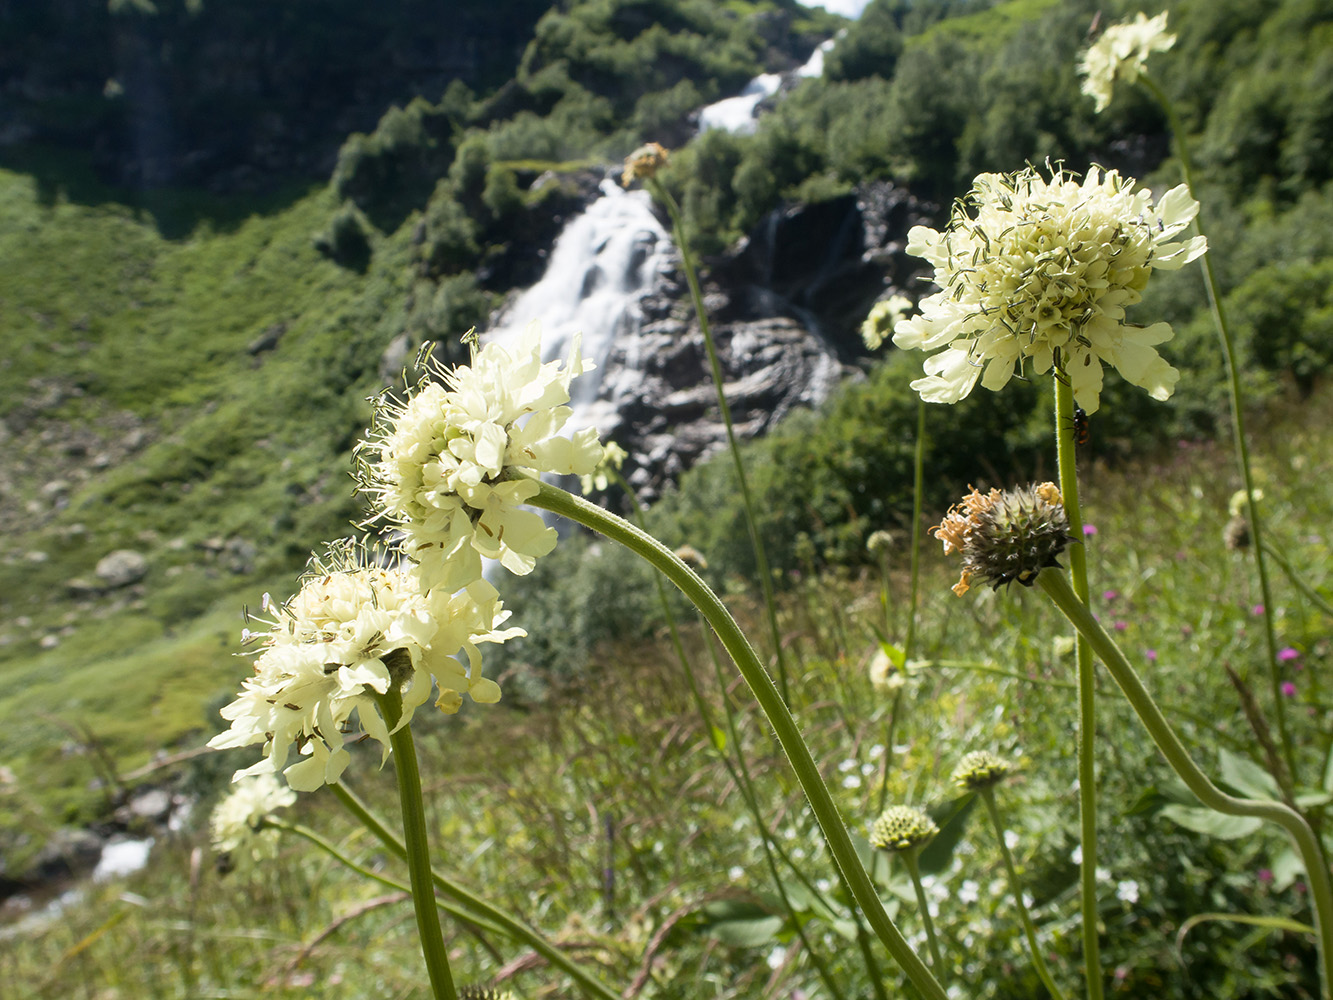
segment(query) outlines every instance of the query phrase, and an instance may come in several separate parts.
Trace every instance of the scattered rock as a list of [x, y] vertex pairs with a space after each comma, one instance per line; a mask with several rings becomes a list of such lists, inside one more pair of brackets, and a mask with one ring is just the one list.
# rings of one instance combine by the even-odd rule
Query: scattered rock
[[275, 349], [287, 329], [287, 324], [283, 321], [270, 326], [261, 334], [247, 345], [246, 352], [252, 356]]
[[50, 500], [55, 500], [68, 494], [71, 488], [70, 482], [65, 479], [58, 479], [47, 482], [43, 485], [40, 492], [43, 498]]
[[60, 644], [60, 637], [54, 634], [49, 634], [42, 637], [39, 641], [39, 648], [46, 650], [53, 649]]
[[24, 554], [24, 560], [29, 563], [34, 564], [41, 564], [49, 561], [49, 554], [43, 551], [37, 550], [29, 551]]
[[96, 576], [112, 588], [126, 586], [140, 580], [147, 574], [148, 566], [146, 556], [133, 550], [123, 549], [110, 553], [98, 562], [95, 570]]
[[101, 856], [103, 843], [99, 837], [87, 830], [70, 828], [61, 828], [52, 835], [38, 854], [32, 869], [33, 874], [38, 880], [43, 881], [67, 878], [95, 865]]
[[76, 577], [66, 581], [65, 587], [69, 596], [76, 598], [86, 598], [96, 596], [104, 592], [106, 588], [103, 584], [84, 577]]

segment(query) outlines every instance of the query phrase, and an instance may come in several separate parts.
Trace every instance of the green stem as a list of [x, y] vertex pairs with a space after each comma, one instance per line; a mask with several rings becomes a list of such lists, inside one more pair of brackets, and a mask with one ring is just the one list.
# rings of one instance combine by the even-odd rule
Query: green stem
[[926, 405], [924, 400], [919, 398], [918, 403], [916, 440], [914, 455], [914, 481], [910, 568], [909, 607], [906, 634], [903, 645], [904, 669], [914, 653], [918, 606], [920, 555], [922, 528], [922, 512], [924, 485], [924, 461], [926, 438]]
[[786, 659], [778, 621], [772, 577], [755, 515], [747, 478], [724, 389], [724, 378], [698, 280], [697, 269], [686, 236], [678, 205], [662, 184], [654, 178], [648, 178], [646, 183], [653, 197], [665, 206], [672, 222], [674, 238], [681, 254], [683, 267], [704, 341], [730, 452], [733, 460], [764, 601], [775, 654], [779, 686], [784, 701], [790, 702]]
[[[393, 889], [410, 893], [410, 885], [372, 870], [350, 858], [329, 841], [305, 826], [269, 818], [265, 821], [265, 825], [302, 837], [321, 849], [350, 870], [367, 879]], [[457, 919], [497, 933], [504, 933], [503, 928], [482, 916], [442, 899], [437, 896], [435, 900], [436, 906]]]
[[921, 993], [932, 1000], [946, 1000], [947, 993], [893, 923], [859, 859], [851, 839], [800, 731], [758, 656], [722, 602], [690, 568], [661, 543], [623, 519], [547, 483], [539, 483], [539, 492], [529, 503], [568, 518], [629, 548], [660, 571], [690, 599], [704, 616], [743, 675], [783, 748], [855, 901], [888, 951]]
[[[1078, 749], [1081, 861], [1080, 869], [1082, 933], [1088, 1000], [1101, 1000], [1103, 995], [1096, 893], [1097, 841], [1095, 664], [1087, 641], [1076, 633], [1076, 651], [1079, 717]], [[1067, 377], [1057, 370], [1054, 378], [1055, 392], [1054, 416], [1060, 491], [1075, 542], [1068, 550], [1074, 591], [1086, 606], [1089, 598], [1086, 558], [1079, 495], [1073, 427], [1074, 401], [1072, 388]]]
[[986, 787], [978, 790], [988, 812], [1000, 846], [1012, 893], [1016, 900], [1028, 945], [1037, 972], [1053, 1000], [1065, 1000], [1065, 995], [1056, 984], [1039, 948], [1035, 926], [1023, 897], [1023, 892], [1011, 852], [1005, 839], [1003, 826], [995, 800], [993, 787]]
[[1207, 807], [1232, 816], [1252, 816], [1277, 824], [1289, 834], [1304, 864], [1314, 905], [1321, 978], [1321, 997], [1333, 1000], [1333, 915], [1333, 889], [1320, 845], [1308, 822], [1293, 808], [1281, 802], [1240, 799], [1222, 792], [1196, 765], [1123, 653], [1076, 595], [1063, 572], [1050, 567], [1039, 574], [1036, 581], [1082, 635], [1088, 639], [1167, 762], [1195, 796]]
[[917, 856], [919, 847], [912, 847], [898, 853], [907, 869], [912, 882], [926, 933], [933, 966], [937, 969], [943, 968], [942, 957], [929, 908], [929, 904], [921, 881]]
[[[1264, 632], [1267, 649], [1271, 694], [1287, 773], [1275, 775], [1289, 803], [1293, 802], [1297, 777], [1294, 749], [1287, 727], [1285, 701], [1281, 693], [1281, 667], [1277, 658], [1278, 648], [1274, 623], [1274, 607], [1265, 556], [1264, 528], [1256, 499], [1244, 421], [1242, 389], [1234, 342], [1228, 324], [1210, 252], [1201, 257], [1210, 307], [1218, 333], [1227, 370], [1234, 447], [1244, 490], [1263, 607]], [[1192, 196], [1197, 192], [1186, 136], [1171, 101], [1151, 77], [1142, 74], [1139, 79], [1163, 109], [1173, 136], [1185, 183]], [[1200, 233], [1205, 235], [1201, 210], [1195, 221]]]
[[396, 684], [390, 684], [387, 692], [376, 699], [391, 732], [390, 739], [397, 779], [411, 889], [418, 930], [433, 994], [437, 1000], [458, 1000], [450, 969], [432, 885], [427, 830], [418, 763], [410, 725], [397, 726], [403, 710], [401, 694]]
[[[521, 942], [575, 980], [587, 995], [605, 1000], [623, 1000], [620, 996], [595, 979], [551, 944], [536, 931], [504, 911], [492, 905], [458, 884], [432, 871], [431, 877], [436, 887], [459, 902], [476, 916], [493, 924], [513, 940]], [[395, 856], [407, 860], [407, 847], [390, 830], [344, 783], [328, 786], [345, 808]]]

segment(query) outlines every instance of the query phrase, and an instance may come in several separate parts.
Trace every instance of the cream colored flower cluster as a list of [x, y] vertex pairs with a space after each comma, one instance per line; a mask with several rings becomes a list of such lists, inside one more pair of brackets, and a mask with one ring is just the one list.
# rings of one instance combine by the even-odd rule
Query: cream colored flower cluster
[[279, 809], [292, 805], [296, 799], [295, 792], [283, 784], [271, 773], [242, 778], [218, 803], [210, 817], [210, 838], [215, 850], [221, 853], [233, 853], [245, 846], [256, 861], [274, 855], [278, 830], [263, 828], [265, 820]]
[[557, 361], [542, 364], [539, 328], [531, 326], [513, 350], [494, 342], [480, 349], [470, 367], [447, 370], [435, 366], [431, 374], [442, 378], [444, 385], [426, 378], [404, 402], [386, 400], [378, 414], [375, 435], [362, 446], [363, 485], [379, 515], [400, 526], [405, 535], [404, 550], [423, 564], [429, 586], [453, 589], [481, 576], [481, 556], [493, 559], [515, 574], [526, 574], [555, 545], [555, 532], [535, 513], [518, 507], [538, 492], [534, 477], [541, 474], [591, 475], [605, 454], [593, 427], [564, 438], [560, 432], [572, 412], [568, 406], [571, 379], [595, 366], [580, 357], [577, 340], [566, 366]]
[[1166, 30], [1167, 16], [1164, 12], [1150, 19], [1140, 11], [1133, 22], [1109, 27], [1085, 53], [1079, 65], [1079, 72], [1083, 76], [1082, 91], [1095, 99], [1097, 113], [1102, 111], [1110, 104], [1115, 80], [1120, 79], [1132, 84], [1144, 71], [1146, 60], [1154, 51], [1166, 51], [1174, 45], [1177, 37]]
[[979, 380], [986, 389], [1000, 390], [1013, 376], [1052, 371], [1071, 384], [1076, 402], [1090, 414], [1098, 408], [1105, 363], [1158, 399], [1169, 398], [1179, 375], [1154, 349], [1174, 334], [1166, 322], [1144, 327], [1125, 323], [1125, 308], [1137, 303], [1153, 269], [1176, 270], [1207, 250], [1203, 236], [1175, 242], [1199, 210], [1183, 184], [1169, 191], [1153, 204], [1150, 190], [1134, 190], [1134, 182], [1093, 167], [1081, 181], [1057, 168], [1048, 182], [1031, 167], [1016, 174], [981, 174], [942, 232], [918, 225], [909, 232], [908, 251], [931, 262], [939, 292], [920, 301], [921, 314], [897, 323], [893, 340], [898, 347], [940, 352], [925, 360], [926, 377], [911, 384], [926, 401], [952, 403], [967, 396]]
[[[495, 343], [478, 350], [471, 366], [447, 371], [436, 365], [418, 385], [405, 401], [382, 402], [373, 433], [360, 447], [362, 488], [377, 505], [371, 519], [386, 519], [403, 530], [402, 553], [380, 553], [358, 540], [336, 544], [312, 563], [298, 594], [280, 608], [264, 601], [268, 628], [247, 637], [262, 644], [237, 698], [220, 712], [231, 728], [209, 741], [215, 749], [263, 745], [263, 760], [236, 773], [236, 780], [282, 771], [290, 787], [302, 791], [337, 782], [348, 763], [347, 735], [354, 724], [389, 755], [392, 731], [406, 725], [438, 686], [437, 707], [448, 714], [459, 710], [464, 692], [476, 703], [499, 701], [499, 685], [484, 676], [479, 646], [527, 634], [521, 628], [503, 628], [508, 617], [493, 586], [482, 577], [482, 557], [492, 558], [514, 573], [525, 573], [554, 546], [555, 534], [536, 513], [518, 507], [537, 493], [539, 473], [590, 476], [606, 455], [593, 429], [560, 436], [569, 415], [570, 380], [593, 366], [580, 358], [577, 341], [567, 364], [541, 361], [540, 332], [534, 325], [511, 350]], [[401, 716], [391, 721], [380, 710], [384, 695], [401, 701]]]
[[[482, 676], [478, 644], [524, 635], [522, 628], [500, 628], [508, 617], [491, 585], [480, 578], [454, 594], [423, 589], [414, 564], [391, 568], [362, 565], [365, 550], [355, 545], [333, 549], [326, 564], [315, 564], [298, 595], [284, 607], [265, 606], [275, 614], [269, 631], [253, 636], [263, 642], [252, 675], [243, 682], [239, 697], [220, 712], [232, 725], [208, 743], [216, 749], [263, 744], [264, 758], [235, 777], [282, 771], [291, 787], [304, 792], [338, 780], [350, 759], [343, 735], [354, 711], [360, 727], [388, 753], [390, 730], [375, 699], [393, 686], [402, 694], [402, 713], [396, 726], [405, 726], [431, 693], [433, 678], [441, 692], [436, 705], [446, 712], [458, 711], [464, 691], [476, 702], [497, 702], [501, 693], [496, 683]], [[299, 760], [288, 765], [294, 747]], [[454, 657], [461, 651], [467, 664]]]

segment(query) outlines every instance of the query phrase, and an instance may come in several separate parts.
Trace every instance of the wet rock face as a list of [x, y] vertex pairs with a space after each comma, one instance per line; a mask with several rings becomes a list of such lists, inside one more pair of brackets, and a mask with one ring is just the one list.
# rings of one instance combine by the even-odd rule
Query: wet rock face
[[788, 303], [792, 308], [811, 315], [845, 361], [863, 355], [858, 328], [872, 305], [891, 288], [917, 295], [914, 279], [922, 270], [922, 261], [905, 253], [907, 234], [913, 225], [933, 223], [937, 207], [917, 200], [907, 191], [883, 180], [862, 184], [854, 193], [810, 205], [795, 205], [775, 210], [753, 231], [713, 265], [714, 280], [736, 292], [744, 289], [751, 297], [764, 291]]

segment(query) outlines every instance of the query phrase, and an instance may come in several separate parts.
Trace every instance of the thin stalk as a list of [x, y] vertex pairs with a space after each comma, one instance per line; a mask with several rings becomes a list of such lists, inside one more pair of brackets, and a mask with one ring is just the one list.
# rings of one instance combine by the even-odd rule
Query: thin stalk
[[907, 627], [903, 645], [904, 669], [914, 653], [917, 619], [920, 567], [920, 553], [922, 529], [922, 514], [924, 483], [924, 461], [926, 438], [926, 405], [924, 400], [919, 398], [917, 409], [917, 426], [914, 456], [914, 481], [910, 568], [909, 603]]
[[[1275, 708], [1279, 739], [1288, 773], [1275, 775], [1289, 803], [1293, 801], [1297, 775], [1294, 748], [1288, 732], [1284, 699], [1281, 693], [1281, 670], [1274, 621], [1274, 607], [1265, 556], [1264, 528], [1256, 499], [1244, 421], [1242, 390], [1234, 343], [1227, 320], [1210, 252], [1201, 257], [1210, 307], [1218, 333], [1227, 370], [1234, 447], [1243, 484], [1263, 607], [1264, 632], [1267, 649], [1271, 695]], [[1140, 75], [1139, 79], [1164, 110], [1171, 130], [1185, 183], [1192, 196], [1196, 190], [1186, 135], [1176, 114], [1173, 103], [1149, 76]], [[1194, 222], [1200, 233], [1205, 235], [1201, 210]]]
[[1056, 984], [1042, 955], [1037, 940], [1036, 930], [1023, 896], [1023, 891], [1011, 853], [1004, 836], [1004, 831], [995, 799], [993, 786], [977, 789], [988, 812], [1000, 846], [1012, 893], [1016, 900], [1031, 956], [1038, 974], [1053, 1000], [1066, 1000], [1065, 995]]
[[1317, 837], [1303, 816], [1285, 803], [1236, 798], [1223, 792], [1197, 766], [1123, 653], [1076, 595], [1063, 572], [1050, 567], [1039, 574], [1036, 581], [1071, 623], [1088, 639], [1167, 762], [1195, 796], [1207, 807], [1232, 816], [1252, 816], [1277, 824], [1289, 834], [1305, 868], [1314, 905], [1321, 980], [1321, 997], [1333, 1000], [1333, 888]]
[[390, 684], [387, 693], [377, 696], [377, 702], [391, 731], [390, 738], [397, 779], [412, 897], [420, 939], [433, 994], [436, 1000], [457, 1000], [457, 993], [450, 970], [432, 884], [427, 831], [417, 756], [409, 725], [398, 726], [402, 711], [401, 693], [395, 684]]
[[[536, 931], [516, 918], [487, 902], [460, 885], [432, 871], [431, 876], [436, 887], [459, 902], [475, 915], [467, 918], [476, 921], [480, 918], [490, 922], [511, 939], [524, 944], [575, 980], [587, 995], [605, 1000], [623, 1000], [620, 996], [595, 979], [551, 944]], [[406, 860], [408, 848], [389, 829], [344, 783], [328, 786], [345, 808], [395, 856]]]
[[[410, 893], [410, 886], [406, 883], [374, 871], [355, 861], [322, 836], [305, 826], [275, 819], [266, 819], [265, 825], [302, 837], [321, 849], [347, 868], [365, 878], [390, 888]], [[482, 916], [448, 901], [435, 896], [435, 906], [457, 919], [481, 927], [494, 933], [504, 934], [503, 928]]]
[[876, 934], [913, 984], [929, 1000], [947, 1000], [947, 993], [889, 917], [880, 898], [859, 859], [847, 829], [792, 716], [762, 662], [721, 600], [686, 564], [660, 542], [619, 517], [547, 483], [539, 483], [539, 492], [528, 503], [568, 518], [632, 550], [660, 571], [690, 599], [704, 616], [742, 674], [777, 736], [853, 897]]
[[[1088, 642], [1076, 633], [1076, 651], [1079, 717], [1078, 750], [1081, 861], [1080, 872], [1081, 929], [1088, 1000], [1103, 1000], [1096, 890], [1097, 842], [1095, 665]], [[1060, 491], [1075, 542], [1068, 550], [1074, 591], [1085, 606], [1090, 598], [1079, 494], [1073, 426], [1074, 408], [1073, 391], [1068, 379], [1057, 370], [1055, 380], [1054, 416]]]
[[912, 882], [926, 933], [933, 966], [937, 969], [941, 969], [943, 965], [939, 946], [929, 908], [929, 904], [921, 881], [917, 857], [918, 847], [912, 847], [898, 853], [907, 869]]
[[724, 379], [698, 281], [697, 270], [686, 236], [678, 205], [662, 184], [654, 178], [647, 178], [646, 183], [653, 197], [665, 206], [672, 222], [674, 238], [681, 254], [683, 267], [705, 345], [730, 452], [732, 456], [765, 605], [776, 661], [779, 687], [784, 701], [790, 703], [786, 660], [777, 617], [776, 602], [769, 565], [755, 515], [747, 478], [724, 389]]
[[882, 814], [887, 806], [889, 784], [895, 732], [904, 689], [900, 686], [895, 692], [885, 733], [884, 758], [882, 769], [882, 778], [879, 791], [876, 815]]

